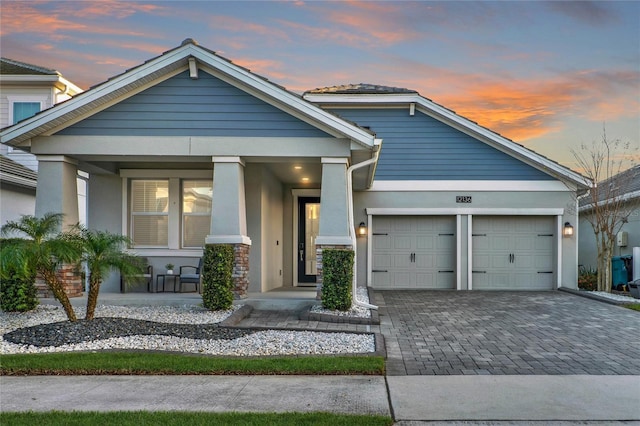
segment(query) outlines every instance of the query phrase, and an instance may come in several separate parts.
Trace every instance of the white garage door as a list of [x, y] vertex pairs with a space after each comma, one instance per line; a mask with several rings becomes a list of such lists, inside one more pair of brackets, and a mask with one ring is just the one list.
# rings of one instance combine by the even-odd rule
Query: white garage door
[[374, 216], [372, 230], [372, 287], [380, 289], [449, 289], [456, 288], [456, 237], [455, 239], [456, 223], [455, 217], [431, 216]]
[[507, 290], [550, 290], [554, 288], [555, 276], [554, 263], [555, 217], [538, 216], [530, 217], [475, 217], [472, 221], [472, 289]]

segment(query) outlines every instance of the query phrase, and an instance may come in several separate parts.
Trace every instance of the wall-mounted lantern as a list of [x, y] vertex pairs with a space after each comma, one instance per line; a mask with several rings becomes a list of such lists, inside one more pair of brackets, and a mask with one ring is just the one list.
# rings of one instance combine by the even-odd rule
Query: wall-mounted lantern
[[565, 222], [563, 229], [563, 237], [567, 237], [565, 238], [572, 237], [574, 234], [574, 228], [569, 222]]
[[361, 222], [358, 227], [358, 236], [359, 236], [363, 237], [367, 235], [367, 227], [365, 223], [363, 222]]

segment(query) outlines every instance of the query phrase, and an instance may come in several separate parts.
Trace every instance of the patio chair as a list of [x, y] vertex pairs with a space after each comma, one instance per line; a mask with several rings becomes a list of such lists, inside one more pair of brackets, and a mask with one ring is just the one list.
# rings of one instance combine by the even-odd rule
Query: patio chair
[[[153, 275], [153, 266], [149, 264], [147, 259], [143, 258], [144, 262], [146, 265], [143, 269], [144, 273], [139, 275], [135, 275], [129, 278], [132, 281], [145, 281], [147, 284], [147, 291], [150, 292], [152, 291]], [[123, 276], [121, 274], [120, 279], [120, 293], [126, 293], [126, 286], [125, 281]]]
[[[201, 274], [201, 270], [203, 261], [200, 257], [199, 262], [197, 267], [187, 265], [185, 266], [181, 266], [180, 269], [178, 291], [182, 293], [183, 284], [195, 284], [195, 290], [197, 293], [199, 289]], [[185, 273], [185, 270], [194, 270], [194, 273]]]

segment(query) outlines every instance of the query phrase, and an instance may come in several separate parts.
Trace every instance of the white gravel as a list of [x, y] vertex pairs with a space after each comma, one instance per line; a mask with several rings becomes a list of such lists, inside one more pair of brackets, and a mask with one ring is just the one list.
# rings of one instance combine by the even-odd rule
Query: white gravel
[[637, 303], [640, 301], [639, 300], [629, 296], [625, 296], [617, 294], [598, 291], [590, 291], [588, 293], [601, 297], [613, 300], [632, 303]]
[[[158, 350], [219, 355], [252, 356], [275, 355], [371, 353], [375, 351], [375, 340], [372, 334], [332, 333], [310, 331], [264, 330], [237, 339], [227, 340], [190, 339], [181, 337], [152, 335], [148, 336], [137, 335], [124, 337], [118, 337], [60, 346], [37, 347], [30, 345], [20, 345], [5, 341], [0, 336], [0, 354], [81, 351], [111, 349], [133, 349]], [[208, 324], [221, 322], [240, 306], [235, 306], [232, 310], [221, 312], [211, 312], [197, 306], [169, 307], [163, 306], [137, 306], [133, 307], [121, 306], [98, 306], [95, 317], [115, 317], [141, 319], [155, 322], [189, 324]], [[10, 313], [0, 312], [0, 335], [19, 328], [67, 320], [62, 307], [52, 306], [40, 306], [33, 311], [25, 313]], [[84, 308], [74, 308], [79, 319], [84, 317]]]
[[[342, 317], [347, 316], [363, 318], [371, 318], [371, 313], [369, 309], [354, 304], [349, 311], [345, 311], [331, 310], [325, 309], [320, 305], [315, 305], [311, 308], [311, 312], [333, 315]], [[368, 292], [366, 288], [357, 288], [356, 291], [357, 300], [362, 302], [369, 303]]]

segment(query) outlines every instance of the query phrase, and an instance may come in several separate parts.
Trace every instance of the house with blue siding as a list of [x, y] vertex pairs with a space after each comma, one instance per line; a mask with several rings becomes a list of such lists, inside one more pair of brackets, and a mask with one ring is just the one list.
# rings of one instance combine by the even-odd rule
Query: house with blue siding
[[[299, 96], [241, 67], [188, 39], [181, 45], [71, 99], [0, 132], [2, 143], [32, 151], [39, 160], [36, 214], [61, 210], [68, 225], [77, 222], [77, 172], [89, 174], [87, 226], [130, 236], [135, 253], [146, 256], [160, 274], [165, 264], [196, 265], [206, 244], [232, 244], [235, 249], [234, 289], [238, 297], [283, 288], [314, 286], [322, 279], [322, 252], [329, 246], [356, 250], [356, 284], [379, 289], [546, 290], [577, 287], [577, 235], [564, 236], [577, 225], [576, 198], [591, 184], [582, 176], [440, 106], [412, 90], [361, 84], [314, 89]], [[120, 291], [119, 278], [114, 274], [103, 286], [103, 291]]]

